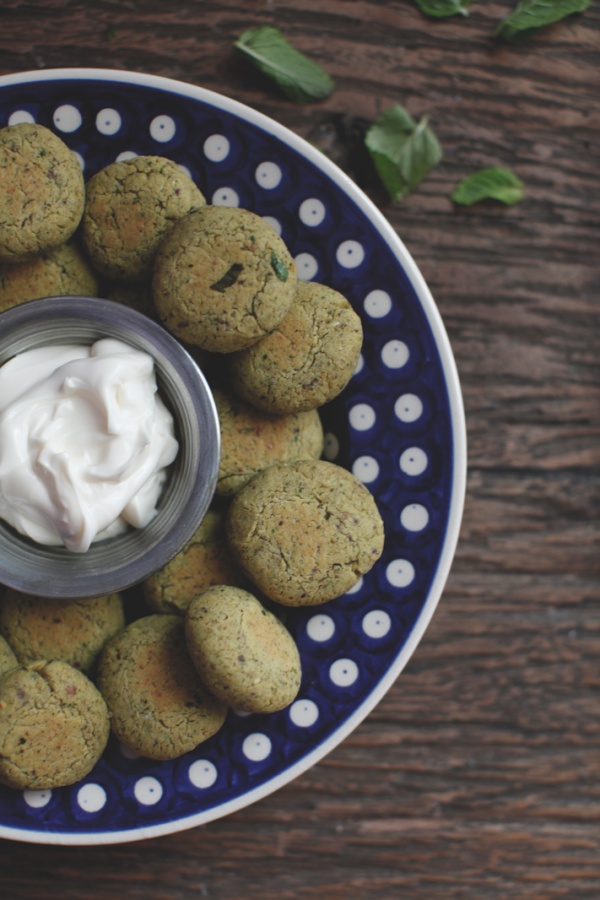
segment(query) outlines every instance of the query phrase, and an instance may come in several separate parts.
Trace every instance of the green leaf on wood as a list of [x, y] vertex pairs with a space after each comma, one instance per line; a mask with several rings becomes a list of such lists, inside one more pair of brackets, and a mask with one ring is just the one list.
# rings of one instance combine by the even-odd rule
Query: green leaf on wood
[[245, 55], [260, 71], [275, 82], [290, 100], [297, 103], [305, 103], [324, 99], [332, 93], [335, 85], [328, 73], [304, 54], [292, 46], [278, 29], [270, 26], [263, 26], [243, 32], [235, 43], [235, 47]]
[[515, 39], [524, 32], [555, 23], [572, 14], [583, 11], [591, 5], [592, 0], [520, 0], [513, 12], [506, 17], [495, 30], [495, 34], [510, 41]]
[[382, 183], [391, 199], [397, 201], [408, 195], [425, 176], [442, 159], [442, 150], [434, 133], [428, 126], [428, 120], [424, 116], [417, 124], [405, 108], [397, 104], [383, 113], [369, 129], [365, 137], [365, 144], [371, 156]]
[[512, 205], [520, 201], [523, 197], [523, 182], [510, 170], [503, 167], [489, 167], [481, 170], [469, 176], [459, 183], [450, 197], [455, 203], [468, 206], [485, 199], [495, 199], [507, 205]]
[[431, 17], [447, 17], [458, 14], [468, 16], [468, 8], [475, 0], [414, 0], [422, 13]]

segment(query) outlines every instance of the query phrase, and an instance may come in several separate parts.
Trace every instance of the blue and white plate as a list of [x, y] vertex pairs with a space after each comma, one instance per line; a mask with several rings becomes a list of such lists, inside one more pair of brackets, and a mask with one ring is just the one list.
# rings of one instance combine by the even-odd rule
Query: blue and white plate
[[165, 155], [176, 161], [195, 179], [210, 204], [243, 206], [265, 217], [277, 229], [295, 257], [301, 279], [322, 281], [343, 293], [361, 316], [364, 328], [364, 349], [351, 383], [340, 398], [323, 411], [327, 458], [351, 469], [373, 492], [386, 526], [383, 558], [349, 593], [326, 605], [286, 612], [286, 622], [300, 647], [304, 677], [298, 699], [287, 710], [268, 716], [230, 714], [221, 733], [176, 761], [159, 763], [134, 757], [112, 739], [98, 766], [79, 784], [58, 790], [21, 792], [0, 787], [0, 837], [49, 844], [106, 844], [158, 836], [199, 825], [245, 807], [288, 783], [338, 745], [370, 712], [399, 675], [420, 640], [438, 603], [454, 555], [463, 507], [466, 460], [464, 414], [454, 360], [438, 310], [415, 263], [385, 218], [347, 176], [312, 146], [272, 120], [235, 101], [197, 87], [160, 77], [108, 70], [62, 69], [0, 77], [0, 127], [31, 120], [53, 129], [78, 155], [86, 178], [113, 161], [137, 154]]

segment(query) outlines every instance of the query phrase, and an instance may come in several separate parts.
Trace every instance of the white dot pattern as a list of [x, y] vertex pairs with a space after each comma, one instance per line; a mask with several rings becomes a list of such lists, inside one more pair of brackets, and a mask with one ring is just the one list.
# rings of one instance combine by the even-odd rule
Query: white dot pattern
[[94, 783], [86, 783], [77, 792], [77, 802], [79, 806], [84, 812], [91, 813], [99, 812], [105, 806], [107, 799], [107, 795], [105, 790], [101, 785]]
[[264, 216], [263, 218], [266, 223], [269, 224], [280, 237], [282, 233], [282, 227], [280, 221], [276, 218], [272, 216]]
[[218, 777], [218, 771], [215, 765], [211, 761], [204, 759], [196, 761], [190, 765], [188, 772], [188, 776], [192, 784], [197, 788], [205, 790], [211, 787], [216, 781]]
[[306, 200], [300, 205], [299, 212], [299, 218], [302, 223], [310, 228], [319, 226], [324, 221], [326, 214], [326, 208], [322, 201], [317, 198], [311, 198]]
[[[267, 717], [231, 709], [225, 726], [199, 750], [207, 757], [155, 764], [113, 744], [95, 775], [99, 782], [52, 791], [24, 791], [21, 804], [30, 819], [51, 820], [55, 809], [93, 827], [109, 818], [109, 803], [118, 806], [120, 816], [137, 816], [138, 823], [164, 822], [172, 795], [188, 796], [208, 808], [235, 784], [246, 790], [245, 774], [278, 772], [281, 763], [293, 762], [294, 746], [302, 753], [313, 748], [316, 734], [328, 734], [377, 682], [381, 671], [379, 662], [404, 641], [427, 593], [431, 568], [429, 546], [439, 546], [446, 507], [437, 471], [449, 472], [442, 427], [432, 425], [448, 416], [446, 394], [440, 391], [439, 363], [423, 324], [426, 318], [386, 240], [373, 240], [373, 226], [348, 208], [318, 171], [307, 172], [293, 160], [301, 155], [281, 153], [273, 144], [251, 137], [257, 126], [229, 129], [229, 110], [210, 116], [199, 132], [193, 131], [197, 110], [190, 115], [185, 98], [156, 108], [156, 93], [140, 119], [135, 112], [137, 101], [111, 90], [98, 91], [94, 103], [68, 92], [62, 104], [54, 87], [50, 106], [31, 101], [31, 109], [70, 144], [88, 178], [102, 165], [148, 153], [170, 155], [185, 172], [196, 178], [209, 204], [251, 208], [285, 239], [295, 260], [300, 281], [322, 281], [345, 294], [362, 319], [365, 339], [347, 392], [322, 412], [325, 429], [324, 458], [348, 468], [374, 495], [386, 520], [385, 554], [374, 569], [325, 609], [286, 609], [286, 623], [297, 640], [303, 663], [303, 693], [285, 710]], [[4, 108], [4, 125], [35, 120], [23, 92]], [[0, 787], [0, 826], [3, 797]], [[111, 779], [102, 784], [106, 770]]]
[[120, 162], [129, 160], [137, 157], [139, 154], [132, 150], [126, 150], [119, 153], [114, 161]]
[[163, 793], [163, 788], [161, 783], [155, 778], [151, 776], [144, 776], [136, 781], [134, 788], [134, 794], [138, 802], [145, 806], [152, 806], [161, 800]]
[[273, 190], [279, 185], [282, 179], [282, 172], [280, 167], [275, 163], [266, 161], [262, 163], [257, 167], [255, 175], [256, 181], [259, 186], [267, 190]]
[[157, 143], [168, 143], [175, 137], [176, 131], [176, 124], [172, 117], [166, 114], [162, 114], [154, 118], [150, 124], [150, 135]]
[[33, 124], [35, 120], [32, 114], [26, 110], [16, 110], [10, 114], [7, 124], [10, 126], [20, 124]]
[[212, 204], [216, 206], [239, 207], [240, 199], [239, 201], [239, 196], [236, 191], [232, 188], [225, 186], [216, 190], [212, 196]]
[[420, 532], [427, 526], [429, 519], [429, 514], [425, 506], [417, 503], [413, 503], [403, 508], [400, 517], [400, 521], [402, 525], [407, 531], [416, 532]]
[[118, 111], [111, 108], [104, 108], [96, 115], [96, 127], [101, 134], [111, 136], [118, 133], [122, 125], [122, 120]]
[[365, 297], [364, 304], [364, 309], [367, 315], [373, 318], [377, 319], [385, 317], [392, 310], [392, 299], [388, 292], [378, 289], [374, 289]]
[[325, 642], [331, 639], [335, 632], [335, 623], [331, 616], [323, 613], [319, 613], [309, 619], [306, 625], [306, 630], [309, 637], [314, 641], [320, 643]]
[[49, 790], [25, 790], [23, 794], [23, 798], [25, 802], [30, 808], [37, 809], [43, 808], [48, 805], [52, 797], [52, 791], [48, 789]]
[[386, 576], [388, 583], [394, 587], [403, 588], [409, 586], [414, 581], [415, 575], [415, 569], [413, 565], [409, 560], [403, 559], [395, 559], [388, 564], [386, 568]]
[[357, 580], [353, 586], [348, 589], [345, 593], [345, 595], [353, 595], [358, 593], [362, 590], [364, 583], [364, 579], [361, 575]]
[[226, 136], [219, 134], [213, 134], [204, 141], [203, 150], [205, 156], [209, 161], [217, 163], [222, 162], [227, 159], [230, 153], [230, 143]]
[[359, 670], [358, 666], [354, 660], [346, 658], [342, 658], [335, 661], [331, 666], [329, 672], [331, 680], [337, 687], [349, 687], [355, 683], [359, 675]]
[[378, 478], [380, 469], [379, 464], [375, 458], [371, 456], [362, 456], [355, 460], [352, 466], [352, 471], [355, 476], [365, 484], [369, 484], [373, 482]]
[[290, 719], [294, 725], [302, 728], [306, 728], [310, 727], [316, 723], [319, 717], [319, 710], [317, 705], [311, 699], [301, 699], [294, 702], [291, 706], [289, 711]]
[[243, 742], [242, 749], [244, 754], [248, 760], [256, 762], [264, 761], [270, 756], [272, 748], [272, 743], [269, 737], [263, 733], [252, 733], [245, 738]]
[[336, 252], [336, 258], [340, 265], [347, 269], [354, 269], [360, 266], [363, 262], [365, 258], [365, 252], [363, 247], [358, 241], [352, 240], [348, 240], [340, 244]]
[[419, 397], [411, 393], [407, 393], [399, 397], [395, 403], [394, 407], [394, 411], [399, 420], [406, 423], [411, 423], [419, 419], [423, 411], [423, 404]]
[[336, 459], [339, 454], [340, 446], [337, 436], [330, 432], [327, 432], [324, 437], [324, 455], [327, 460], [332, 461]]
[[410, 356], [410, 352], [406, 343], [396, 338], [385, 343], [381, 351], [381, 359], [384, 365], [390, 369], [399, 369], [405, 366], [408, 361]]
[[427, 469], [428, 463], [428, 458], [425, 452], [420, 447], [409, 447], [401, 455], [399, 461], [400, 470], [410, 476], [419, 476]]
[[302, 281], [308, 281], [314, 279], [318, 273], [318, 263], [315, 257], [307, 252], [304, 252], [299, 254], [295, 257], [298, 279]]
[[364, 617], [362, 621], [362, 626], [364, 631], [367, 636], [373, 639], [380, 639], [386, 636], [390, 631], [392, 622], [390, 616], [387, 611], [378, 609], [368, 612]]
[[71, 133], [76, 131], [82, 126], [82, 117], [80, 111], [74, 106], [69, 104], [65, 104], [58, 107], [55, 111], [53, 117], [53, 122], [58, 131], [65, 133]]
[[376, 421], [376, 415], [373, 407], [365, 403], [361, 403], [352, 407], [349, 413], [349, 422], [352, 428], [358, 431], [365, 431], [371, 429], [374, 425]]

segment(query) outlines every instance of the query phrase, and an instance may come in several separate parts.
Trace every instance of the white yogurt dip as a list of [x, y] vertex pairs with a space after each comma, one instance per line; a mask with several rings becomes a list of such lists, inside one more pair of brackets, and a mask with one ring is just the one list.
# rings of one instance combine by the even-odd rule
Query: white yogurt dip
[[166, 470], [179, 452], [172, 417], [158, 394], [152, 357], [116, 339], [101, 339], [91, 346], [67, 345], [42, 347], [21, 353], [0, 367], [0, 517], [22, 534], [43, 545], [63, 545], [73, 552], [85, 552], [92, 542], [124, 532], [130, 525], [141, 529], [152, 520], [166, 477]]

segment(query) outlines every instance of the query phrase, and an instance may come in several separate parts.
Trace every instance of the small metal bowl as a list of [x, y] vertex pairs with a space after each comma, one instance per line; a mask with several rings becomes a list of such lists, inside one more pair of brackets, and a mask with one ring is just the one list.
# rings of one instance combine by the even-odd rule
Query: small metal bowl
[[143, 529], [133, 529], [122, 535], [93, 543], [86, 553], [75, 553], [64, 548], [42, 546], [21, 535], [0, 519], [0, 583], [26, 593], [47, 597], [86, 598], [123, 590], [141, 581], [162, 567], [179, 552], [190, 539], [204, 517], [214, 494], [220, 461], [220, 432], [218, 416], [211, 392], [201, 371], [186, 350], [163, 328], [145, 315], [116, 302], [88, 297], [50, 297], [21, 304], [0, 314], [0, 365], [24, 350], [55, 344], [78, 343], [90, 344], [105, 337], [121, 340], [153, 356], [159, 394], [173, 415], [179, 448], [159, 502], [157, 516]]

